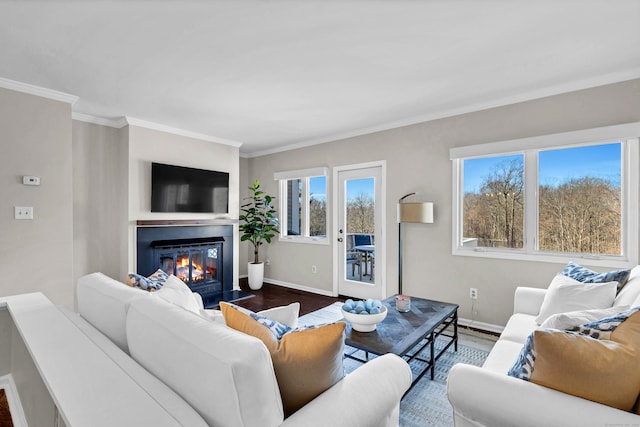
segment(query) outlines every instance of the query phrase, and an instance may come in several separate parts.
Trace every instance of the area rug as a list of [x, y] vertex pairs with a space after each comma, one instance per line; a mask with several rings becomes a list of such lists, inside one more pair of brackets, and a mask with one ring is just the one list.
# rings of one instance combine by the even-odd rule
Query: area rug
[[[428, 426], [441, 427], [453, 426], [452, 413], [452, 408], [446, 396], [446, 381], [450, 368], [457, 363], [464, 363], [477, 366], [481, 366], [488, 355], [486, 350], [477, 345], [465, 345], [466, 335], [461, 331], [459, 335], [458, 352], [454, 351], [452, 345], [438, 360], [436, 364], [434, 380], [431, 380], [429, 373], [422, 377], [404, 397], [400, 405], [400, 427], [424, 427]], [[332, 305], [300, 317], [299, 322], [300, 326], [334, 322], [342, 318], [340, 311], [341, 303], [334, 303]], [[350, 359], [344, 359], [345, 371], [349, 373], [361, 366], [361, 363]], [[415, 360], [410, 363], [414, 378], [424, 367], [426, 363]], [[437, 339], [435, 346], [439, 351], [446, 343], [445, 339]], [[492, 340], [487, 340], [485, 348], [491, 348]], [[364, 358], [364, 354], [356, 352], [356, 356]], [[348, 347], [344, 350], [350, 352], [356, 350]], [[424, 356], [420, 357], [428, 359], [428, 355]], [[478, 341], [477, 336], [473, 340]]]
[[300, 327], [305, 326], [310, 326], [336, 322], [337, 321], [343, 318], [341, 310], [343, 303], [339, 302], [334, 303], [321, 309], [299, 317], [298, 324]]

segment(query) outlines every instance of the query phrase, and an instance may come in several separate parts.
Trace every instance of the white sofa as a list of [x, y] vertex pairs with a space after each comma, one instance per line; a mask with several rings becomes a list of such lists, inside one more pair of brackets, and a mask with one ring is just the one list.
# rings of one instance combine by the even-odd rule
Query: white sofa
[[[567, 394], [526, 381], [508, 376], [507, 373], [516, 360], [529, 334], [538, 327], [535, 320], [539, 312], [547, 290], [537, 288], [517, 287], [514, 298], [514, 312], [482, 367], [460, 364], [453, 366], [449, 374], [447, 384], [447, 395], [453, 409], [455, 427], [479, 426], [496, 427], [518, 426], [523, 427], [558, 426], [568, 427], [640, 425], [640, 416]], [[636, 266], [632, 271], [628, 282], [615, 299], [614, 306], [640, 306], [640, 266]]]
[[98, 272], [79, 279], [77, 291], [79, 313], [67, 313], [68, 317], [131, 376], [178, 421], [178, 425], [193, 426], [339, 426], [398, 426], [400, 399], [411, 383], [411, 372], [405, 361], [395, 355], [385, 355], [363, 365], [285, 420], [280, 395], [269, 352], [260, 340], [227, 327], [222, 318], [214, 313], [203, 316], [166, 301], [156, 295], [127, 286]]

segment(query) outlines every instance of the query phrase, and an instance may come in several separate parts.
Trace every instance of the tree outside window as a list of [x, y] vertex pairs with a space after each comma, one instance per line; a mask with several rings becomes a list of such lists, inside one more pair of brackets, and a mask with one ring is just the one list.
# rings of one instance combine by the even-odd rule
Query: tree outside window
[[[527, 227], [537, 227], [537, 242], [533, 250], [543, 252], [618, 256], [622, 254], [622, 195], [621, 189], [622, 142], [549, 150], [530, 150], [525, 153], [463, 160], [463, 186], [464, 190], [462, 227], [463, 233], [462, 245], [481, 248], [494, 248], [523, 249], [526, 244], [525, 239]], [[525, 225], [526, 200], [537, 202], [535, 221]], [[537, 178], [536, 186], [537, 197], [525, 197], [525, 182]], [[537, 171], [525, 171], [525, 156], [537, 156]]]

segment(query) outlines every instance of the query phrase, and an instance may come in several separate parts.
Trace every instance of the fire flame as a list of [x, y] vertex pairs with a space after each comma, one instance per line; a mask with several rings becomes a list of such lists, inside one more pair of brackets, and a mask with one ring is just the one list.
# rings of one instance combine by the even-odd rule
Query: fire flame
[[[178, 260], [176, 268], [177, 272], [176, 276], [185, 282], [185, 283], [189, 281], [189, 257], [185, 257]], [[203, 271], [202, 267], [192, 261], [191, 263], [192, 271], [192, 280], [194, 281], [203, 280]]]

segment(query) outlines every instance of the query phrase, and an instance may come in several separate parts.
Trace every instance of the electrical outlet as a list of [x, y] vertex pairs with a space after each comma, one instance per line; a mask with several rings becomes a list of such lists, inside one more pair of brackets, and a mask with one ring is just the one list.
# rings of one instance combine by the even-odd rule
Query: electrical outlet
[[270, 259], [268, 259], [265, 261], [265, 265], [270, 266]]
[[470, 292], [469, 294], [471, 299], [475, 299], [474, 300], [478, 298], [478, 289], [476, 288], [470, 288]]
[[20, 207], [16, 206], [14, 209], [14, 218], [18, 220], [32, 220], [33, 218], [33, 207]]
[[317, 274], [317, 270], [316, 265], [312, 265], [311, 268], [311, 272], [315, 274], [316, 272]]

